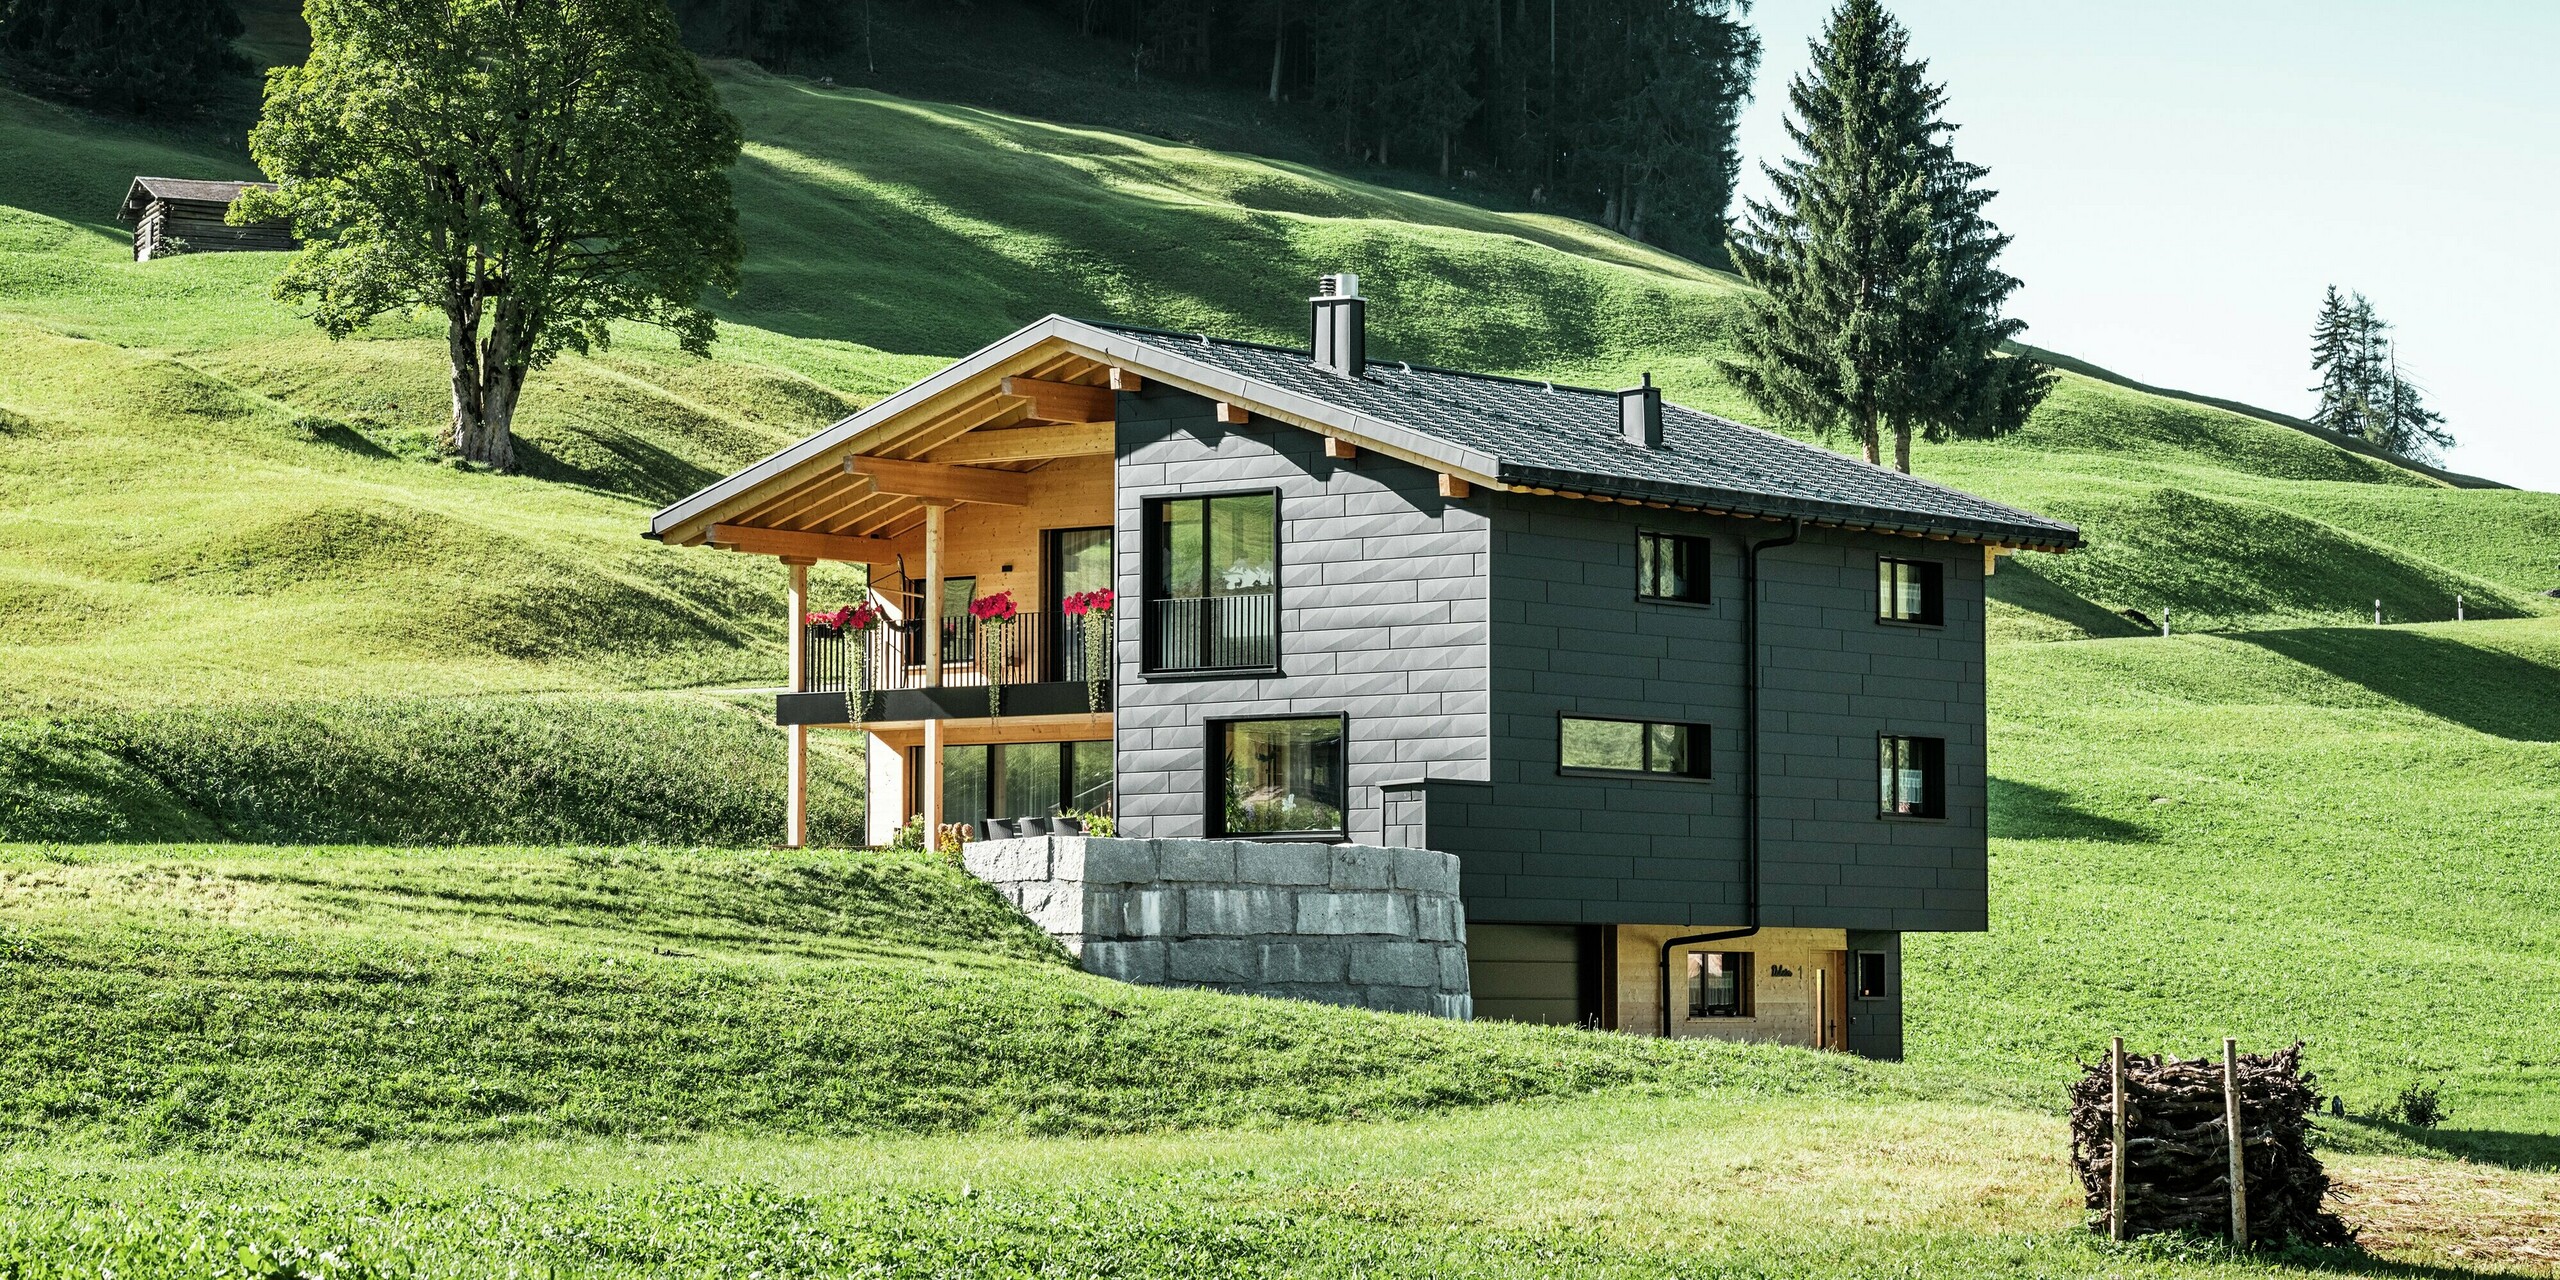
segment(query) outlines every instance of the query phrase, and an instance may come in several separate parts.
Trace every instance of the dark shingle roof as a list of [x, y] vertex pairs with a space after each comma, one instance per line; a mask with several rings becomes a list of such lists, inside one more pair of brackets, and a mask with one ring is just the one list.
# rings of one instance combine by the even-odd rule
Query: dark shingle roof
[[1899, 531], [1938, 533], [2057, 547], [2081, 545], [2076, 527], [1686, 407], [1665, 402], [1663, 442], [1657, 449], [1628, 444], [1620, 434], [1616, 392], [1375, 361], [1360, 379], [1344, 378], [1314, 366], [1307, 351], [1112, 325], [1095, 325], [1164, 351], [1497, 459], [1502, 482], [1609, 496], [1695, 504], [1754, 514], [1844, 521]]
[[151, 199], [195, 201], [229, 204], [246, 188], [272, 189], [273, 184], [257, 182], [204, 180], [138, 176], [134, 180], [121, 213], [125, 220], [133, 220]]

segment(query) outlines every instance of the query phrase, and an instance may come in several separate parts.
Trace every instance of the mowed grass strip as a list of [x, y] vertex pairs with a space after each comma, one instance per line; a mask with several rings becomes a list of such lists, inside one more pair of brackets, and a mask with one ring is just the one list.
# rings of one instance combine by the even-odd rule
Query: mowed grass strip
[[[1059, 1139], [1007, 1134], [875, 1139], [518, 1142], [378, 1149], [286, 1163], [197, 1154], [118, 1159], [75, 1149], [0, 1155], [0, 1254], [28, 1276], [72, 1275], [111, 1257], [121, 1276], [179, 1275], [196, 1241], [292, 1257], [334, 1256], [337, 1276], [522, 1273], [585, 1277], [848, 1274], [915, 1276], [1677, 1276], [1803, 1278], [1890, 1275], [2218, 1277], [2290, 1274], [2466, 1275], [2531, 1256], [2494, 1242], [2529, 1240], [2560, 1186], [2552, 1175], [2472, 1175], [2438, 1162], [2358, 1156], [2335, 1165], [2351, 1189], [2347, 1211], [2379, 1250], [2239, 1255], [2209, 1241], [2167, 1240], [2116, 1246], [2088, 1232], [2058, 1118], [1989, 1106], [1796, 1095], [1670, 1097], [1607, 1094], [1363, 1123]], [[2428, 1211], [2475, 1231], [2469, 1242], [2410, 1229]]]

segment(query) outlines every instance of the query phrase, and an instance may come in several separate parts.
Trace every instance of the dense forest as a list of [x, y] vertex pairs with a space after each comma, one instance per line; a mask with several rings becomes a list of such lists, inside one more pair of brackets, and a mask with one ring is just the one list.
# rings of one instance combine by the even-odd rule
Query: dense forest
[[[1129, 74], [1236, 89], [1313, 112], [1341, 160], [1423, 170], [1497, 188], [1636, 237], [1713, 255], [1719, 250], [1738, 163], [1734, 130], [1760, 57], [1757, 37], [1742, 20], [1749, 0], [1025, 0], [1089, 36], [1126, 44]], [[945, 0], [676, 0], [688, 42], [703, 52], [752, 58], [775, 70], [808, 72], [860, 42], [874, 9]]]

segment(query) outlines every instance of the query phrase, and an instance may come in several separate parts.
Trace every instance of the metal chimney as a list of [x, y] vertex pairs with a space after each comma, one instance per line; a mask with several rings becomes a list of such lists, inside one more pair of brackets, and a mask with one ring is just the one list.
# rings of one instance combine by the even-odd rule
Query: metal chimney
[[1659, 389], [1653, 386], [1648, 371], [1639, 387], [1622, 390], [1617, 393], [1619, 399], [1622, 435], [1627, 443], [1644, 448], [1659, 448], [1663, 439], [1662, 401]]
[[1319, 277], [1317, 296], [1311, 299], [1313, 363], [1319, 368], [1346, 377], [1359, 377], [1365, 369], [1365, 302], [1359, 295], [1357, 274], [1345, 272]]

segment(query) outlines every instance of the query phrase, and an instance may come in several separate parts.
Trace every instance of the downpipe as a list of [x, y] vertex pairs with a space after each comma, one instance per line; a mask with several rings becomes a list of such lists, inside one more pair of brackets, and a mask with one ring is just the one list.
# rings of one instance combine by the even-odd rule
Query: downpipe
[[1744, 705], [1744, 762], [1743, 785], [1745, 809], [1743, 886], [1746, 898], [1743, 927], [1670, 938], [1661, 944], [1658, 955], [1661, 1004], [1661, 1035], [1671, 1039], [1673, 1032], [1669, 955], [1679, 947], [1751, 937], [1761, 931], [1761, 791], [1759, 753], [1760, 727], [1759, 556], [1765, 551], [1792, 545], [1801, 538], [1802, 521], [1793, 521], [1788, 535], [1747, 544], [1743, 561]]

